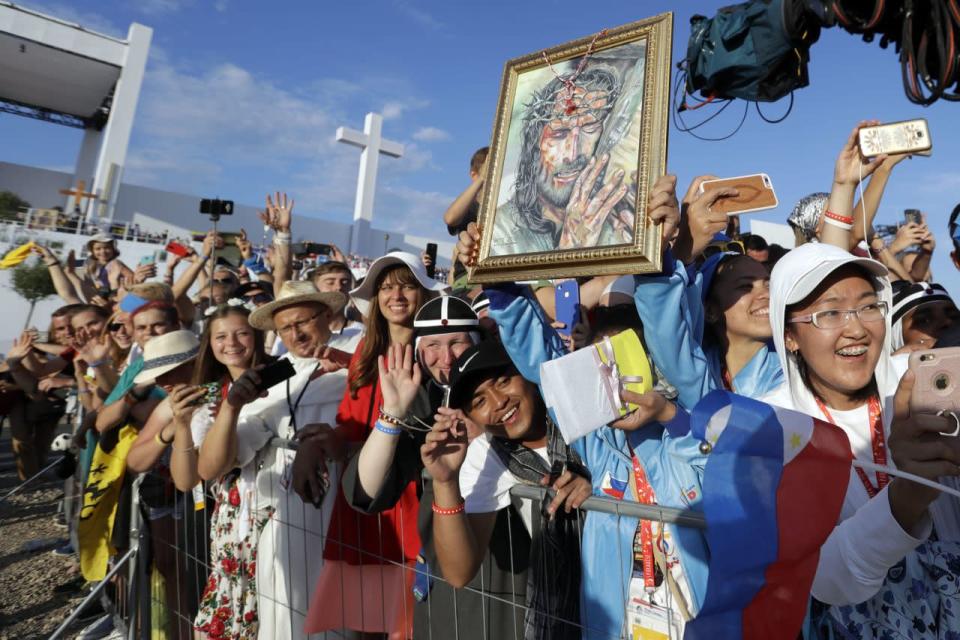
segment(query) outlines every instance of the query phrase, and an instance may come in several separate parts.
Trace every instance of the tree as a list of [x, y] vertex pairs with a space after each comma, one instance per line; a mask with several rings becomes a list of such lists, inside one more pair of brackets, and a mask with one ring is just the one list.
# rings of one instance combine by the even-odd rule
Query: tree
[[25, 328], [29, 327], [36, 302], [56, 294], [55, 288], [47, 266], [41, 260], [31, 263], [24, 263], [15, 268], [12, 273], [12, 287], [20, 296], [30, 302], [30, 307], [25, 324]]
[[28, 208], [31, 206], [29, 202], [25, 201], [16, 194], [10, 191], [0, 191], [0, 219], [16, 219], [17, 212], [22, 208]]

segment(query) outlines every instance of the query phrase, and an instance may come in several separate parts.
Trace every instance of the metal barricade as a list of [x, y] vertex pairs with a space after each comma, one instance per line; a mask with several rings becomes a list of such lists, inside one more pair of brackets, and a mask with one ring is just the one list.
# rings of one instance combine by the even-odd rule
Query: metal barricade
[[[504, 510], [482, 567], [470, 585], [454, 590], [435, 565], [411, 562], [388, 552], [387, 547], [406, 549], [422, 544], [414, 523], [384, 514], [366, 517], [352, 510], [340, 513], [340, 528], [351, 518], [357, 527], [373, 527], [380, 548], [366, 549], [341, 531], [329, 531], [340, 486], [339, 467], [331, 466], [331, 489], [318, 507], [304, 503], [291, 488], [283, 489], [282, 471], [297, 444], [276, 439], [256, 458], [257, 481], [232, 476], [221, 482], [206, 484], [202, 495], [180, 494], [171, 511], [149, 505], [134, 505], [129, 546], [112, 565], [111, 580], [122, 574], [125, 601], [115, 603], [115, 610], [123, 619], [116, 626], [127, 638], [191, 637], [195, 626], [206, 626], [212, 638], [243, 618], [245, 611], [234, 611], [233, 602], [211, 602], [202, 592], [221, 580], [253, 576], [261, 638], [356, 638], [359, 631], [400, 630], [398, 637], [472, 639], [523, 638], [528, 606], [524, 570], [515, 563], [530, 559], [529, 522], [525, 514], [539, 514], [539, 502], [552, 497], [548, 489], [520, 484], [510, 489], [514, 507]], [[587, 499], [581, 507], [582, 526], [592, 518], [605, 519], [611, 531], [629, 531], [637, 518], [662, 526], [705, 527], [702, 513], [594, 496]], [[600, 639], [634, 637], [630, 626], [630, 609], [644, 594], [631, 587], [633, 575], [624, 575], [630, 565], [618, 540], [601, 540], [609, 549], [609, 564], [602, 577], [614, 586], [626, 622], [612, 633], [609, 620], [592, 620], [585, 614], [568, 622], [578, 636]], [[256, 557], [226, 545], [237, 532], [230, 527], [258, 527], [259, 537], [250, 538], [258, 550]], [[302, 630], [308, 621], [319, 624], [327, 630], [308, 635]], [[318, 600], [321, 595], [338, 593], [340, 599]], [[357, 556], [363, 564], [347, 566]], [[160, 479], [152, 470], [143, 477]], [[69, 620], [52, 637], [59, 637]], [[671, 630], [666, 637], [682, 637]], [[140, 491], [131, 492], [135, 501]]]

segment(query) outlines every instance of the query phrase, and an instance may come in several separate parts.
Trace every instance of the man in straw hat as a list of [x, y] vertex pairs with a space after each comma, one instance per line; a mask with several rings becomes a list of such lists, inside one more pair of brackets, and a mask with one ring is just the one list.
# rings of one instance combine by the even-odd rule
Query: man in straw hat
[[[303, 638], [304, 615], [309, 603], [308, 592], [317, 580], [322, 564], [322, 554], [307, 552], [324, 548], [325, 525], [329, 523], [335, 491], [326, 488], [336, 487], [338, 468], [327, 468], [326, 459], [340, 460], [342, 447], [331, 425], [335, 424], [337, 409], [346, 388], [349, 356], [359, 341], [360, 335], [334, 336], [330, 329], [331, 319], [343, 310], [348, 297], [339, 291], [319, 292], [312, 282], [287, 281], [282, 284], [276, 299], [257, 308], [248, 318], [254, 329], [275, 331], [289, 351], [284, 357], [292, 363], [297, 373], [288, 380], [269, 389], [265, 397], [257, 397], [258, 372], [249, 370], [236, 381], [231, 391], [244, 396], [236, 404], [244, 403], [233, 426], [244, 439], [244, 448], [255, 452], [259, 463], [256, 484], [259, 500], [269, 500], [275, 512], [261, 534], [258, 553], [261, 558], [281, 558], [285, 561], [257, 563], [260, 627], [272, 630], [276, 638]], [[272, 445], [273, 438], [299, 441], [298, 452]], [[237, 461], [223, 460], [225, 470]], [[217, 424], [206, 438], [214, 434]]]

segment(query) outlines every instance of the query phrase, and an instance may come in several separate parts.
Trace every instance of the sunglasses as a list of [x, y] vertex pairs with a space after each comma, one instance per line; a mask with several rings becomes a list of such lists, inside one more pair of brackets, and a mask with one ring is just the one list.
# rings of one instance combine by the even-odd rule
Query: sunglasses
[[245, 296], [245, 300], [249, 301], [257, 305], [268, 303], [273, 301], [274, 299], [270, 294], [266, 293], [261, 293], [251, 296]]
[[120, 329], [124, 328], [124, 324], [122, 323], [111, 323], [107, 325], [108, 331], [113, 332], [119, 331]]

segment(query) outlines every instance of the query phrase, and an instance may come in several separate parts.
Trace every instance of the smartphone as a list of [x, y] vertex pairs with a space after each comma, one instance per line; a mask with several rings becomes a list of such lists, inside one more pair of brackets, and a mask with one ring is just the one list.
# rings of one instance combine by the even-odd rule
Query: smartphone
[[579, 291], [579, 285], [576, 280], [572, 279], [556, 285], [555, 290], [555, 309], [556, 313], [555, 317], [557, 322], [561, 322], [565, 324], [565, 328], [557, 330], [563, 337], [569, 337], [573, 328], [579, 321], [579, 308], [580, 304]]
[[295, 370], [292, 363], [286, 359], [280, 359], [268, 365], [258, 372], [261, 380], [259, 387], [261, 391], [265, 391], [295, 375]]
[[204, 390], [204, 394], [198, 404], [216, 404], [221, 398], [221, 384], [218, 382], [211, 382], [200, 385]]
[[884, 154], [919, 153], [927, 152], [932, 148], [932, 144], [926, 119], [920, 119], [902, 121], [870, 127], [861, 128], [858, 133], [860, 150], [865, 157], [872, 157]]
[[952, 412], [960, 417], [960, 353], [960, 346], [911, 352], [909, 359], [909, 367], [916, 375], [910, 401], [911, 412], [936, 414], [942, 411]]
[[438, 245], [435, 243], [427, 243], [425, 251], [430, 258], [431, 264], [426, 268], [428, 277], [433, 278], [435, 277]]
[[189, 248], [175, 241], [171, 241], [166, 245], [165, 250], [176, 255], [181, 257], [185, 257], [189, 256], [192, 252]]
[[161, 263], [165, 263], [168, 257], [167, 252], [163, 250], [158, 250], [155, 255], [155, 262]]
[[904, 209], [904, 219], [907, 224], [911, 223], [919, 225], [923, 225], [923, 219], [921, 210], [916, 209]]
[[730, 187], [738, 189], [738, 195], [734, 197], [723, 197], [717, 200], [710, 208], [714, 211], [724, 213], [730, 216], [772, 209], [778, 207], [778, 200], [772, 182], [767, 174], [763, 173], [749, 175], [723, 179], [703, 181], [700, 186], [700, 195], [711, 189]]
[[148, 255], [142, 257], [139, 262], [139, 266], [153, 265], [156, 261], [156, 255]]

